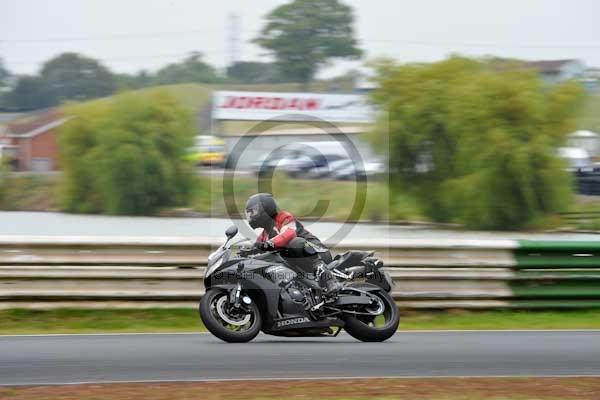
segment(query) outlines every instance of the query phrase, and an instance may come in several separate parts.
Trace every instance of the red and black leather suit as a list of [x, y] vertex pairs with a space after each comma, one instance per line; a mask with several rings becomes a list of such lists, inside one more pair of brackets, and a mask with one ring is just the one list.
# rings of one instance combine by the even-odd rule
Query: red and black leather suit
[[258, 237], [256, 242], [265, 242], [270, 241], [275, 248], [285, 248], [288, 250], [283, 254], [293, 258], [298, 258], [309, 257], [315, 254], [323, 261], [327, 263], [331, 262], [331, 254], [319, 239], [304, 227], [302, 223], [295, 218], [292, 214], [286, 211], [278, 211], [272, 218], [271, 226], [264, 228]]
[[321, 241], [304, 227], [291, 213], [279, 209], [272, 195], [268, 193], [257, 193], [249, 198], [246, 204], [246, 216], [251, 227], [255, 229], [263, 228], [256, 241], [255, 246], [264, 250], [274, 248], [285, 249], [280, 254], [307, 272], [313, 272], [323, 262], [327, 263], [331, 262], [331, 255]]

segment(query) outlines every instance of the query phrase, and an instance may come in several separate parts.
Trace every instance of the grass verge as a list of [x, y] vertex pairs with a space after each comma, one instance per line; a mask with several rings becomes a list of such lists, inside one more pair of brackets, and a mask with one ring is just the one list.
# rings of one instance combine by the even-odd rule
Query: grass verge
[[522, 400], [526, 399], [549, 400], [567, 399], [578, 400], [597, 399], [600, 392], [600, 378], [592, 377], [583, 378], [463, 378], [395, 379], [353, 379], [318, 381], [313, 380], [275, 381], [250, 381], [185, 383], [68, 385], [25, 387], [0, 387], [0, 397], [9, 400], [35, 400], [48, 399], [79, 400], [104, 399], [109, 400], [166, 399], [227, 399], [232, 400], [297, 398], [308, 399], [356, 400], [371, 399], [452, 400]]
[[4, 180], [0, 170], [0, 209], [10, 211], [20, 211], [24, 210], [31, 211], [52, 211], [59, 209], [57, 184], [60, 177], [53, 175], [20, 175], [7, 177]]
[[[205, 330], [200, 321], [196, 310], [192, 309], [103, 310], [76, 310], [72, 309], [42, 310], [11, 309], [0, 311], [0, 334], [70, 333], [119, 332], [197, 332]], [[401, 313], [400, 330], [443, 330], [492, 329], [600, 329], [600, 309], [598, 310], [552, 311], [479, 311], [409, 312]]]
[[[219, 176], [204, 176], [199, 179], [200, 184], [192, 204], [195, 210], [207, 213], [215, 217], [228, 215], [226, 202], [233, 201], [238, 211], [243, 212], [247, 198], [261, 189], [263, 191], [269, 190], [277, 199], [279, 206], [302, 218], [318, 218], [322, 220], [360, 220], [383, 221], [390, 219], [390, 201], [388, 189], [385, 179], [366, 182], [340, 181], [331, 180], [293, 179], [282, 173], [275, 173], [272, 179], [260, 179], [255, 176], [236, 176], [232, 181], [232, 192], [227, 194], [223, 184], [223, 178]], [[422, 219], [416, 199], [406, 194], [401, 201], [395, 201], [396, 213], [407, 219]]]
[[[385, 181], [354, 182], [327, 180], [292, 179], [278, 172], [272, 181], [260, 180], [254, 176], [238, 176], [233, 181], [233, 199], [239, 211], [243, 211], [246, 200], [260, 188], [269, 187], [283, 208], [302, 218], [316, 218], [335, 221], [358, 220], [385, 221], [391, 218], [397, 220], [425, 220], [420, 211], [417, 199], [409, 194], [402, 195], [390, 202], [388, 188]], [[0, 175], [0, 210], [21, 211], [54, 211], [60, 209], [59, 190], [60, 175], [33, 175], [29, 176], [10, 176], [4, 184]], [[185, 206], [214, 217], [230, 217], [225, 201], [229, 196], [224, 195], [223, 178], [219, 176], [199, 176], [192, 200]], [[355, 207], [356, 204], [363, 204], [363, 207]], [[393, 212], [389, 209], [393, 204]]]

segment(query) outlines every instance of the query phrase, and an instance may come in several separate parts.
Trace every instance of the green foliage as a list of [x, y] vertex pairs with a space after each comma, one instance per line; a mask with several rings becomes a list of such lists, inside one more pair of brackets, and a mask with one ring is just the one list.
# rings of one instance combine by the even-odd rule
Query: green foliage
[[96, 60], [74, 53], [64, 53], [46, 62], [43, 66], [40, 73], [40, 78], [53, 104], [59, 104], [68, 100], [83, 100], [106, 96], [114, 92], [116, 87], [113, 75], [109, 70]]
[[151, 86], [154, 84], [154, 78], [152, 74], [145, 70], [142, 70], [134, 75], [126, 74], [127, 73], [116, 74], [115, 77], [116, 83], [118, 88], [123, 89], [139, 89]]
[[[114, 74], [96, 60], [74, 53], [64, 53], [46, 62], [38, 75], [32, 76], [22, 76], [18, 78], [15, 87], [4, 95], [3, 100], [0, 104], [10, 109], [28, 110], [49, 107], [71, 100], [79, 101], [108, 96], [115, 92], [117, 88], [125, 90], [130, 89], [138, 89], [152, 86], [185, 83], [222, 83], [226, 80], [219, 76], [215, 68], [209, 64], [203, 61], [200, 53], [194, 52], [182, 62], [170, 64], [161, 69], [155, 74], [142, 70], [136, 74]], [[0, 94], [2, 93], [3, 83], [8, 76], [0, 61]], [[271, 68], [264, 76], [270, 79], [274, 76]]]
[[7, 192], [9, 185], [9, 175], [10, 169], [8, 165], [4, 159], [0, 158], [0, 205], [3, 205], [7, 196]]
[[597, 133], [600, 132], [600, 95], [587, 96], [581, 115], [581, 117], [578, 122], [578, 129], [590, 130]]
[[[175, 63], [171, 63], [160, 69], [155, 73], [142, 70], [135, 74], [129, 74], [123, 73], [115, 75], [116, 84], [119, 89], [139, 89], [153, 86], [162, 85], [191, 84], [196, 83], [222, 83], [227, 80], [220, 76], [215, 68], [203, 60], [202, 54], [198, 52], [192, 52], [187, 58], [180, 62]], [[250, 64], [263, 64], [261, 63], [247, 63]]]
[[25, 75], [19, 77], [16, 82], [15, 87], [4, 96], [4, 105], [11, 109], [28, 110], [38, 109], [48, 107], [54, 103], [48, 94], [42, 81], [38, 76], [29, 76]]
[[392, 178], [394, 191], [413, 191], [418, 194], [427, 215], [437, 221], [445, 222], [452, 221], [464, 223], [469, 227], [492, 229], [516, 229], [528, 226], [541, 216], [564, 209], [570, 194], [570, 179], [562, 163], [555, 155], [555, 149], [562, 144], [573, 125], [573, 120], [583, 92], [578, 85], [571, 83], [546, 88], [534, 73], [515, 64], [504, 65], [499, 69], [496, 63], [454, 57], [445, 61], [426, 65], [419, 64], [397, 65], [386, 61], [379, 64], [379, 89], [373, 94], [373, 100], [387, 109], [390, 138], [390, 165], [396, 172]]
[[11, 163], [6, 159], [0, 159], [0, 210], [16, 210], [46, 211], [56, 209], [56, 195], [55, 191], [56, 185], [56, 177], [52, 175], [21, 175], [11, 174], [12, 170]]
[[69, 100], [85, 100], [109, 95], [115, 91], [116, 86], [113, 74], [105, 67], [96, 60], [74, 53], [64, 53], [45, 62], [38, 76], [23, 76], [19, 77], [14, 88], [5, 95], [5, 105], [10, 108], [26, 110], [43, 108], [56, 105]]
[[6, 68], [2, 59], [0, 57], [0, 89], [5, 81], [10, 75], [9, 71]]
[[260, 35], [255, 41], [259, 45], [273, 52], [280, 70], [288, 78], [308, 86], [318, 69], [324, 65], [332, 58], [355, 58], [361, 56], [362, 52], [357, 46], [353, 26], [354, 17], [350, 7], [336, 0], [295, 0], [291, 2], [277, 7], [266, 16], [267, 22]]
[[5, 165], [3, 170], [0, 174], [0, 209], [4, 210], [19, 211], [53, 211], [58, 209], [56, 188], [57, 186], [57, 177], [50, 175], [31, 175], [21, 176], [8, 174], [8, 166]]
[[158, 71], [154, 79], [155, 83], [161, 85], [184, 83], [216, 83], [224, 80], [217, 75], [215, 68], [203, 61], [201, 53], [194, 52], [182, 62], [170, 64]]
[[[14, 309], [0, 310], [0, 317], [3, 322], [0, 326], [0, 334], [51, 333], [132, 332], [191, 332], [204, 331], [205, 328], [198, 319], [197, 312], [194, 308], [166, 309], [101, 309], [97, 310], [71, 309], [40, 310]], [[443, 330], [454, 329], [461, 330], [484, 329], [589, 329], [600, 328], [600, 309], [591, 309], [581, 310], [536, 310], [532, 311], [510, 310], [472, 311], [458, 310], [431, 312], [405, 310], [399, 330]]]
[[103, 212], [113, 214], [150, 214], [162, 207], [184, 204], [188, 200], [194, 183], [191, 166], [183, 160], [185, 149], [191, 145], [193, 132], [191, 116], [167, 92], [155, 91], [143, 96], [126, 93], [118, 96], [111, 102], [97, 102], [67, 107], [65, 111], [72, 119], [62, 127], [59, 138], [64, 176], [61, 190], [63, 206], [67, 211], [82, 212]]
[[5, 92], [7, 91], [9, 83], [9, 79], [11, 76], [10, 72], [7, 70], [2, 59], [0, 57], [0, 106], [1, 108], [4, 104], [4, 100]]
[[[387, 183], [376, 180], [367, 182], [337, 181], [329, 181], [325, 184], [309, 179], [290, 179], [284, 173], [276, 172], [271, 181], [262, 181], [253, 176], [236, 176], [232, 183], [236, 206], [239, 211], [243, 213], [245, 203], [248, 197], [257, 192], [257, 185], [268, 184], [272, 185], [269, 190], [275, 195], [281, 207], [301, 218], [333, 220], [369, 220], [376, 221], [387, 220], [389, 216], [389, 200]], [[226, 197], [224, 191], [223, 176], [204, 176], [202, 190], [197, 190], [194, 197], [193, 209], [217, 217], [227, 216], [227, 211], [225, 203]], [[358, 192], [358, 196], [366, 195], [364, 207], [359, 214], [352, 212]], [[415, 208], [409, 209], [403, 208], [407, 219], [421, 217], [414, 214]], [[317, 207], [319, 202], [325, 205], [324, 209]], [[409, 203], [414, 204], [414, 200], [410, 198]], [[403, 199], [409, 199], [408, 195]], [[302, 196], [297, 195], [302, 192]]]
[[260, 62], [243, 61], [235, 63], [231, 66], [227, 68], [227, 77], [237, 82], [253, 84], [262, 83], [277, 83], [284, 82], [284, 78], [276, 64], [272, 63]]

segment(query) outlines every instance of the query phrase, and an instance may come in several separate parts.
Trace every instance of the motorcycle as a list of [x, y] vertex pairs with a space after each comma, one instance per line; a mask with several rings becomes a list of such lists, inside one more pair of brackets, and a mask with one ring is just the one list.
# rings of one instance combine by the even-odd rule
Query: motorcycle
[[330, 271], [342, 285], [340, 289], [328, 294], [321, 288], [314, 274], [308, 274], [281, 255], [282, 249], [264, 252], [260, 252], [250, 247], [241, 247], [236, 255], [231, 247], [250, 240], [244, 239], [230, 244], [232, 238], [238, 234], [235, 224], [226, 230], [227, 241], [209, 256], [204, 281], [206, 291], [199, 304], [200, 317], [206, 327], [213, 335], [226, 342], [247, 342], [255, 338], [260, 331], [270, 335], [293, 337], [322, 336], [337, 336], [343, 329], [356, 339], [367, 342], [379, 342], [387, 340], [395, 333], [399, 324], [399, 311], [390, 293], [393, 283], [388, 273], [381, 270], [383, 263], [373, 256], [374, 252], [352, 250], [336, 256], [332, 262], [322, 267]]

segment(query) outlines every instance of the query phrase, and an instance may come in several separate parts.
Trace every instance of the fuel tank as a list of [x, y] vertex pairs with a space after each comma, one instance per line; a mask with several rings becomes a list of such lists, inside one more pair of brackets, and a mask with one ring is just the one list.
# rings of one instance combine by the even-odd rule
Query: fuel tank
[[295, 279], [297, 275], [294, 271], [289, 268], [282, 265], [276, 265], [270, 267], [265, 270], [265, 274], [266, 274], [269, 280], [270, 280], [279, 286], [282, 286], [282, 284], [289, 282]]

